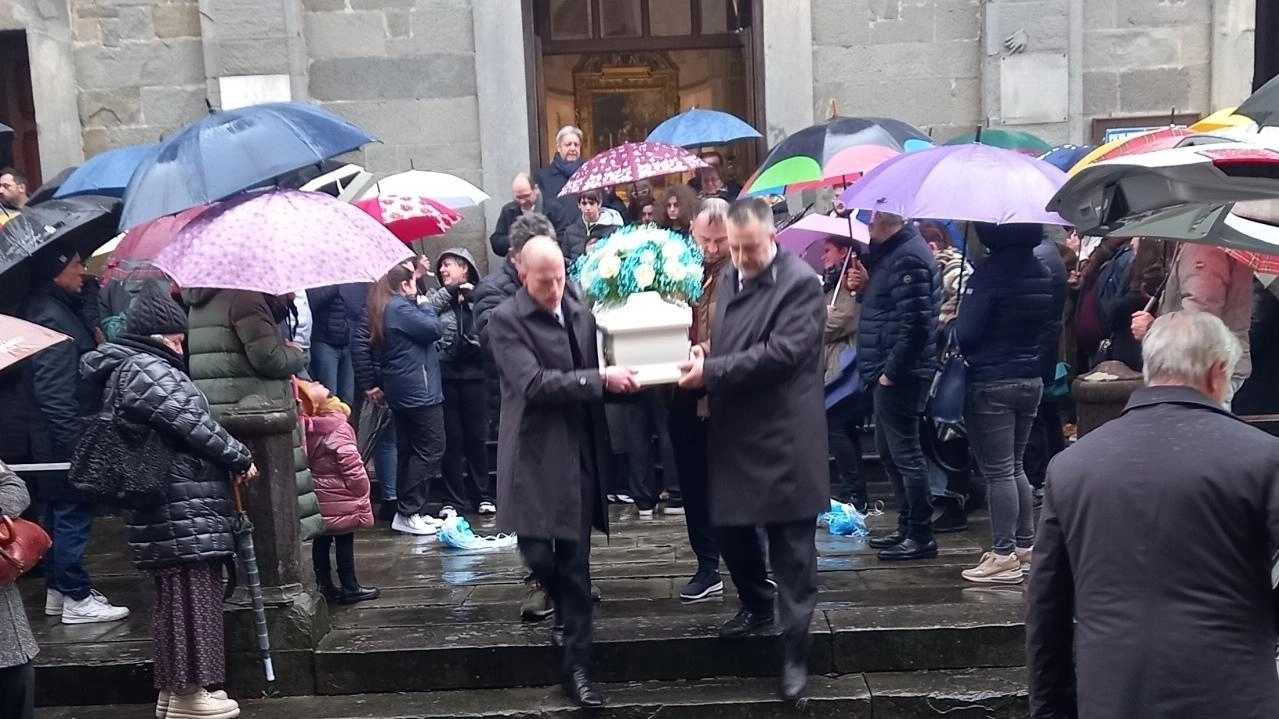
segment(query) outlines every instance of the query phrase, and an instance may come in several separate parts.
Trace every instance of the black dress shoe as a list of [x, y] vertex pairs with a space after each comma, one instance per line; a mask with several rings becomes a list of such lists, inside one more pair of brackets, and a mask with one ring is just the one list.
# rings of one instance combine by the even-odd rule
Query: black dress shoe
[[938, 552], [938, 547], [935, 541], [930, 540], [924, 544], [913, 539], [908, 538], [896, 545], [882, 550], [877, 554], [880, 561], [898, 561], [936, 558]]
[[376, 599], [380, 596], [379, 588], [358, 586], [352, 590], [342, 589], [337, 598], [337, 603], [343, 605], [348, 605]]
[[584, 667], [573, 667], [562, 681], [562, 687], [567, 698], [578, 706], [584, 708], [598, 708], [604, 706], [605, 701], [602, 695], [595, 690], [591, 684], [586, 671]]
[[720, 638], [731, 638], [744, 636], [760, 629], [772, 627], [774, 620], [772, 611], [756, 613], [743, 608], [731, 619], [726, 622], [721, 628], [719, 634]]
[[899, 530], [889, 535], [871, 538], [868, 542], [868, 546], [875, 549], [884, 549], [895, 546], [903, 542], [906, 538]]

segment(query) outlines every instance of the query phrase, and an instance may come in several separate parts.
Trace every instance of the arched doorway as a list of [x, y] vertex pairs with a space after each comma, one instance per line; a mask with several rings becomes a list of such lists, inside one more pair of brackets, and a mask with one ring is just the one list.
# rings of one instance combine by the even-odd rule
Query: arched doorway
[[[530, 98], [535, 98], [530, 125], [531, 165], [536, 168], [554, 155], [554, 138], [558, 128], [572, 123], [585, 130], [584, 155], [588, 156], [625, 141], [643, 140], [655, 125], [671, 115], [693, 107], [731, 112], [757, 127], [763, 127], [762, 48], [754, 11], [759, 0], [524, 0]], [[751, 142], [740, 142], [721, 149], [729, 175], [740, 181], [752, 171], [763, 147]]]
[[27, 176], [29, 191], [33, 192], [40, 185], [42, 178], [36, 116], [33, 99], [31, 73], [26, 33], [21, 31], [0, 31], [0, 122], [13, 130], [13, 136], [0, 136], [0, 167], [15, 166]]

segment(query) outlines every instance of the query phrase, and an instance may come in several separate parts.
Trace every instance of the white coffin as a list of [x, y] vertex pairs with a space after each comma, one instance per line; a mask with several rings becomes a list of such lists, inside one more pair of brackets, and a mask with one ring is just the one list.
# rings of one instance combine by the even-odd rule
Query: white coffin
[[600, 346], [605, 364], [624, 367], [636, 371], [638, 381], [643, 385], [676, 383], [680, 375], [678, 364], [688, 360], [690, 349], [688, 331], [692, 321], [692, 313], [689, 307], [668, 302], [655, 291], [632, 294], [623, 305], [595, 310], [595, 315], [600, 334]]

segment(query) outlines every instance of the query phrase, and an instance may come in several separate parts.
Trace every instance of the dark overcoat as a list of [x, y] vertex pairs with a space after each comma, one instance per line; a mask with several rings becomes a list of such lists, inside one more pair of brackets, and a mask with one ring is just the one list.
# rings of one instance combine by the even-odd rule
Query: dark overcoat
[[[588, 529], [582, 526], [583, 482], [588, 483], [586, 495], [592, 499], [593, 527], [607, 533], [608, 521], [601, 476], [611, 459], [603, 407], [604, 389], [599, 368], [595, 321], [588, 309], [566, 294], [561, 305], [565, 321], [571, 323], [585, 369], [575, 369], [568, 333], [553, 314], [535, 302], [523, 287], [515, 295], [492, 311], [486, 330], [500, 379], [501, 403], [497, 465], [498, 493], [503, 498], [497, 518], [498, 530], [529, 538], [578, 541]], [[583, 470], [583, 443], [589, 467]], [[589, 431], [581, 420], [583, 410], [588, 418]]]
[[709, 481], [712, 521], [716, 526], [743, 526], [811, 519], [829, 507], [828, 453], [824, 404], [823, 332], [827, 316], [820, 279], [806, 262], [779, 247], [773, 263], [739, 289], [739, 272], [730, 264], [717, 281], [717, 315], [703, 372], [709, 399]]
[[1276, 605], [1271, 583], [1271, 546], [1279, 546], [1279, 440], [1237, 419], [1198, 391], [1187, 387], [1151, 387], [1134, 392], [1122, 416], [1093, 431], [1055, 458], [1048, 470], [1046, 492], [1028, 592], [1027, 641], [1033, 716], [1042, 719], [1163, 719], [1201, 717], [1260, 719], [1279, 712], [1279, 678], [1275, 669]]

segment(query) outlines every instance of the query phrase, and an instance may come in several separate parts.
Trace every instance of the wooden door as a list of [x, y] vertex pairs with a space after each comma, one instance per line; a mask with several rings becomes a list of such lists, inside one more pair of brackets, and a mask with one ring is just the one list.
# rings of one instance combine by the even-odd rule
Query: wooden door
[[28, 191], [34, 192], [42, 182], [36, 117], [33, 103], [30, 66], [25, 33], [20, 31], [0, 32], [0, 123], [12, 128], [14, 132], [13, 142], [9, 152], [5, 152], [0, 141], [0, 166], [13, 165], [28, 176]]

